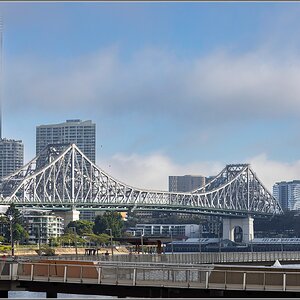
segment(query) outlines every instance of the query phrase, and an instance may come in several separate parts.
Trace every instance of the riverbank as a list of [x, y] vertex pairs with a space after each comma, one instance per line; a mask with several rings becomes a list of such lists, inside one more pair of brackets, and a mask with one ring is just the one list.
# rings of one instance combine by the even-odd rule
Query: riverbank
[[[37, 252], [38, 248], [23, 248], [19, 247], [21, 248], [15, 248], [15, 255], [18, 256], [32, 256], [37, 255]], [[55, 251], [55, 255], [69, 255], [76, 254], [76, 249], [75, 247], [55, 247], [53, 248]], [[126, 247], [120, 246], [114, 248], [114, 253], [117, 254], [127, 254], [129, 253]], [[111, 248], [100, 248], [97, 253], [101, 254], [106, 253], [106, 252], [111, 253]], [[80, 255], [84, 255], [85, 253], [85, 249], [87, 248], [78, 247], [77, 249], [77, 253]], [[12, 253], [9, 251], [1, 253], [4, 255], [9, 255]]]

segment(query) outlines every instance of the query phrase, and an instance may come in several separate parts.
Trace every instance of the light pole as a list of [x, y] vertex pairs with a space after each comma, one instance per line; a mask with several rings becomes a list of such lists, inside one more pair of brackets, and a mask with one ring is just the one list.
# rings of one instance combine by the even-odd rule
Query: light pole
[[37, 228], [38, 238], [38, 245], [39, 255], [41, 255], [41, 232], [40, 223]]
[[111, 251], [112, 257], [114, 255], [113, 250], [113, 246], [112, 233], [112, 229], [110, 228], [105, 230], [110, 232], [111, 249]]
[[200, 254], [202, 251], [201, 243], [202, 231], [202, 224], [200, 220], [199, 225], [199, 250]]
[[221, 251], [221, 223], [219, 219], [218, 224], [218, 231], [219, 245], [219, 254]]
[[13, 231], [13, 216], [11, 215], [8, 216], [10, 223], [10, 231], [11, 247], [11, 255], [14, 256], [14, 246]]
[[77, 241], [77, 236], [76, 227], [69, 227], [73, 230], [74, 236], [74, 240], [75, 248], [76, 260], [78, 256]]
[[143, 247], [144, 246], [143, 243], [144, 229], [142, 229], [141, 232], [141, 253], [144, 254]]
[[141, 245], [141, 253], [144, 254], [143, 247], [144, 246], [143, 239], [144, 233], [144, 229], [137, 229], [136, 232], [140, 232], [141, 236], [140, 235]]
[[171, 243], [171, 251], [172, 255], [174, 255], [173, 240], [173, 233], [172, 235], [173, 231], [172, 233], [173, 229], [174, 228], [170, 227], [170, 231]]

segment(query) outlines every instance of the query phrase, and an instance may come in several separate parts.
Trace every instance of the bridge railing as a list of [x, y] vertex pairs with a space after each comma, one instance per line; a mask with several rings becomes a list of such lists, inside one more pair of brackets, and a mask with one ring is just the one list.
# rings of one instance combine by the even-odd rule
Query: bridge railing
[[44, 263], [32, 262], [0, 262], [1, 271], [0, 280], [9, 280], [47, 282], [56, 282], [71, 283], [116, 285], [133, 286], [156, 286], [208, 289], [262, 290], [273, 291], [291, 291], [300, 292], [300, 271], [296, 269], [287, 270], [273, 269], [241, 269], [240, 267], [228, 266], [192, 266], [158, 265], [131, 265], [96, 263], [84, 264], [74, 263], [74, 264], [59, 262]]
[[300, 261], [300, 252], [296, 251], [278, 251], [274, 252], [222, 252], [218, 253], [214, 252], [190, 253], [185, 253], [163, 254], [159, 255], [155, 254], [126, 255], [126, 254], [109, 256], [99, 255], [100, 256], [72, 255], [66, 255], [56, 256], [48, 259], [75, 260], [109, 261], [114, 262], [127, 262], [131, 263], [138, 262], [161, 263], [190, 264], [198, 264], [221, 263], [234, 263], [238, 262], [242, 263], [251, 262], [275, 262], [276, 260], [293, 261]]

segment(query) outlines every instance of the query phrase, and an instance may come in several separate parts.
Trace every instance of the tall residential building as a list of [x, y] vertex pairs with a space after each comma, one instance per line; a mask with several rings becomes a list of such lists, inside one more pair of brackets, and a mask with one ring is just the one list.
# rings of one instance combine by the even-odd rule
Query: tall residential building
[[24, 226], [29, 235], [28, 243], [33, 244], [38, 244], [39, 242], [42, 244], [49, 244], [52, 238], [56, 238], [62, 235], [64, 231], [64, 221], [61, 217], [57, 216], [52, 212], [40, 210], [24, 210], [22, 218], [23, 218]]
[[21, 140], [4, 139], [0, 139], [0, 178], [4, 177], [12, 173], [23, 166], [24, 156], [24, 148], [23, 144]]
[[196, 189], [201, 187], [205, 185], [205, 178], [204, 176], [196, 175], [197, 176], [191, 175], [185, 175], [183, 176], [169, 176], [169, 191], [172, 192], [188, 192]]
[[286, 182], [284, 181], [275, 183], [273, 187], [273, 195], [279, 202], [283, 210], [300, 210], [300, 180], [292, 180], [294, 181]]
[[96, 126], [91, 120], [83, 121], [79, 119], [75, 119], [71, 120], [67, 120], [66, 122], [58, 124], [42, 125], [36, 127], [36, 154], [40, 153], [47, 145], [52, 144], [66, 144], [75, 143], [79, 148], [91, 161], [95, 163], [96, 151]]

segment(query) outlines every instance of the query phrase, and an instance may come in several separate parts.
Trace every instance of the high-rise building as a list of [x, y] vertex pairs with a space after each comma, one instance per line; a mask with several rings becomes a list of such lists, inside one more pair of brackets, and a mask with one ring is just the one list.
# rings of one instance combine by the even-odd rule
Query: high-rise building
[[273, 187], [273, 195], [279, 202], [283, 210], [300, 210], [300, 180], [295, 180], [288, 182], [284, 181], [275, 183]]
[[96, 151], [96, 126], [91, 120], [83, 121], [76, 119], [71, 120], [67, 120], [65, 123], [46, 125], [41, 125], [36, 127], [36, 154], [40, 153], [47, 145], [52, 144], [66, 144], [75, 143], [78, 147], [91, 161], [95, 163]]
[[197, 189], [205, 185], [205, 178], [204, 176], [196, 175], [185, 175], [183, 176], [169, 176], [169, 191], [172, 192], [189, 192], [193, 190]]
[[24, 156], [24, 148], [23, 144], [21, 140], [4, 139], [0, 139], [0, 178], [4, 177], [12, 173], [23, 166]]

